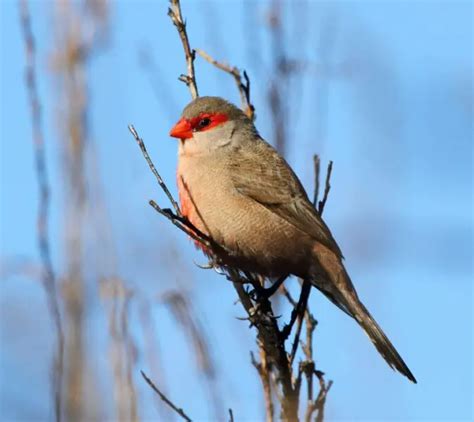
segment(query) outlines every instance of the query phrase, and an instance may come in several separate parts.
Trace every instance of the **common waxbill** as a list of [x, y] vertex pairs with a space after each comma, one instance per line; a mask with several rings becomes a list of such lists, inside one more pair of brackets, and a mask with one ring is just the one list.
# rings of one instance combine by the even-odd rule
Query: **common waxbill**
[[334, 303], [358, 322], [388, 364], [414, 382], [415, 378], [385, 334], [359, 299], [351, 280], [342, 262], [343, 256], [329, 229], [320, 216], [309, 199], [300, 181], [288, 164], [273, 147], [260, 137], [253, 123], [240, 109], [219, 97], [200, 97], [188, 104], [183, 111], [182, 116], [170, 132], [170, 136], [180, 139], [179, 145], [177, 179], [182, 213], [196, 227], [230, 252], [223, 258], [227, 264], [271, 278], [292, 274], [310, 282]]

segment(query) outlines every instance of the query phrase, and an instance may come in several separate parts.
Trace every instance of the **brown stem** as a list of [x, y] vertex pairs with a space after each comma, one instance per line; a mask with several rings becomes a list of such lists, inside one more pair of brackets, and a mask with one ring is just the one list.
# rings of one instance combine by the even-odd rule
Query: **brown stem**
[[310, 293], [311, 293], [311, 284], [304, 280], [301, 290], [300, 300], [301, 304], [298, 314], [298, 322], [296, 331], [292, 345], [290, 356], [290, 363], [291, 365], [294, 361], [299, 343], [300, 336], [302, 327], [302, 322], [306, 311]]
[[208, 54], [202, 50], [196, 49], [195, 51], [205, 60], [219, 69], [231, 75], [234, 79], [238, 90], [240, 95], [242, 108], [249, 118], [253, 120], [255, 119], [255, 110], [253, 105], [250, 100], [250, 81], [246, 72], [243, 72], [245, 82], [243, 82], [240, 70], [236, 67], [231, 66], [225, 63], [217, 61]]
[[320, 184], [319, 180], [320, 174], [320, 159], [319, 155], [315, 154], [313, 155], [314, 175], [314, 179], [315, 183], [313, 200], [313, 204], [316, 208], [317, 204], [319, 195]]
[[192, 419], [185, 413], [183, 409], [178, 407], [161, 392], [153, 382], [143, 371], [140, 371], [142, 376], [145, 380], [147, 383], [160, 398], [165, 403], [179, 415], [185, 420], [188, 422], [192, 422]]
[[195, 75], [194, 63], [195, 57], [195, 51], [191, 49], [186, 30], [186, 23], [183, 21], [180, 2], [179, 0], [170, 0], [170, 7], [168, 10], [168, 15], [177, 29], [182, 43], [185, 55], [187, 67], [187, 75], [181, 75], [179, 79], [188, 85], [192, 98], [195, 99], [199, 96]]
[[148, 154], [146, 147], [143, 141], [139, 136], [133, 125], [128, 125], [128, 128], [134, 137], [140, 148], [144, 157], [146, 160], [159, 185], [162, 189], [170, 201], [174, 209], [176, 214], [181, 217], [182, 216], [179, 207], [177, 203], [174, 199], [166, 185], [157, 170]]
[[326, 178], [324, 194], [323, 195], [323, 199], [319, 202], [318, 211], [320, 215], [322, 215], [328, 196], [331, 187], [330, 183], [331, 173], [332, 175], [333, 162], [329, 161]]

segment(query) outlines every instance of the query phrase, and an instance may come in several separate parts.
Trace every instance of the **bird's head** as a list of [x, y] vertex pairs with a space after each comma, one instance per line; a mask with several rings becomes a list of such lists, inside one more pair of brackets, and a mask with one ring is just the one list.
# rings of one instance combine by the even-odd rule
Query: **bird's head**
[[199, 97], [191, 102], [184, 108], [181, 118], [170, 131], [170, 136], [177, 138], [181, 140], [181, 148], [186, 150], [191, 153], [203, 153], [212, 151], [216, 149], [234, 145], [240, 142], [244, 139], [246, 134], [251, 135], [256, 133], [253, 123], [239, 108], [219, 97]]

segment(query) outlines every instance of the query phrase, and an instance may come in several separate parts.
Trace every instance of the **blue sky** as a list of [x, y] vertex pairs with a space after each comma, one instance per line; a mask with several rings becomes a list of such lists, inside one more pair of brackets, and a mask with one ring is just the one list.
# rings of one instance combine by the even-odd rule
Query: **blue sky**
[[[327, 401], [327, 418], [335, 420], [467, 420], [472, 418], [472, 336], [473, 330], [472, 203], [473, 2], [437, 1], [284, 2], [287, 54], [314, 65], [314, 73], [291, 78], [288, 96], [288, 158], [308, 190], [312, 191], [312, 153], [335, 162], [332, 188], [325, 216], [346, 257], [346, 264], [363, 300], [397, 347], [419, 381], [415, 386], [388, 369], [359, 328], [315, 291], [310, 299], [319, 324], [315, 337], [316, 363], [335, 382]], [[192, 261], [205, 261], [192, 244], [147, 206], [149, 197], [166, 203], [126, 127], [132, 122], [144, 139], [158, 168], [175, 193], [176, 143], [166, 135], [190, 96], [177, 76], [185, 70], [179, 39], [166, 14], [166, 2], [111, 2], [109, 43], [88, 65], [90, 103], [91, 147], [95, 171], [88, 176], [100, 179], [100, 190], [92, 182], [91, 193], [102, 192], [101, 210], [91, 214], [92, 233], [88, 237], [93, 273], [89, 291], [98, 303], [97, 279], [119, 273], [140, 296], [154, 302], [152, 313], [159, 344], [162, 377], [157, 380], [196, 420], [212, 419], [205, 386], [196, 368], [193, 352], [159, 297], [174, 288], [186, 290], [206, 332], [216, 364], [216, 381], [224, 408], [233, 407], [237, 420], [261, 420], [263, 411], [259, 380], [249, 360], [249, 350], [255, 350], [254, 332], [235, 317], [243, 316], [231, 287], [218, 275], [197, 269]], [[0, 287], [0, 415], [4, 421], [51, 417], [46, 386], [52, 337], [42, 291], [36, 278], [10, 269], [18, 262], [39, 263], [35, 235], [37, 195], [33, 162], [30, 118], [23, 78], [24, 54], [16, 1], [1, 1], [1, 104], [0, 233], [2, 276]], [[271, 142], [272, 132], [266, 94], [272, 76], [270, 42], [265, 21], [268, 2], [182, 2], [192, 45], [249, 71], [259, 131]], [[32, 2], [32, 18], [39, 56], [38, 74], [52, 191], [51, 232], [54, 263], [59, 275], [65, 268], [61, 229], [62, 183], [56, 102], [58, 95], [49, 59], [53, 47], [52, 2]], [[97, 304], [87, 316], [90, 365], [102, 377], [96, 387], [103, 397], [109, 397], [111, 383], [103, 354], [107, 347], [105, 314]], [[137, 374], [148, 367], [137, 304], [132, 302], [131, 331], [139, 349], [136, 371], [141, 417], [150, 420], [157, 418], [152, 396]], [[238, 102], [232, 79], [197, 59], [196, 70], [201, 94], [219, 95]], [[156, 64], [157, 93], [139, 62], [139, 52], [144, 48]], [[111, 405], [104, 399], [107, 415], [112, 418]]]

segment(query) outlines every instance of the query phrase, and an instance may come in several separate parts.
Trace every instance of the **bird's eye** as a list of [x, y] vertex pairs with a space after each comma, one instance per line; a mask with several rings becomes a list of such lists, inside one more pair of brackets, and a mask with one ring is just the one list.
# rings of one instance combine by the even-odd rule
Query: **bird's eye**
[[210, 119], [206, 117], [207, 118], [202, 118], [198, 123], [198, 127], [201, 129], [207, 126], [211, 123], [211, 121]]

